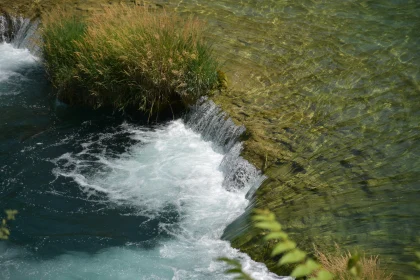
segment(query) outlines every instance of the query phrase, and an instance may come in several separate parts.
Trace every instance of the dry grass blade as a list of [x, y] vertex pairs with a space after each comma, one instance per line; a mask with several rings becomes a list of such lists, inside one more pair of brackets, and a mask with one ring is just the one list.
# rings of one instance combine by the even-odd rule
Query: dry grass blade
[[[348, 264], [349, 260], [353, 255], [349, 252], [343, 252], [337, 244], [335, 253], [326, 254], [322, 252], [316, 247], [314, 249], [315, 256], [318, 261], [323, 267], [326, 270], [335, 275], [336, 275], [336, 279], [343, 280], [349, 280], [354, 278], [348, 269]], [[392, 280], [393, 278], [392, 274], [388, 273], [380, 268], [379, 256], [371, 256], [369, 257], [364, 255], [360, 258], [359, 263], [361, 267], [361, 273], [359, 279], [364, 280]]]

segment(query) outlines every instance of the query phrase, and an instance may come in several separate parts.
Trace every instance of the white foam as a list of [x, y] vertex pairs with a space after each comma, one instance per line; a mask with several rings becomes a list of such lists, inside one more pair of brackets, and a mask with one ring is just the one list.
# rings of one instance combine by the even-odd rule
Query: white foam
[[37, 58], [31, 54], [28, 49], [18, 49], [14, 48], [12, 44], [2, 43], [0, 46], [0, 82], [6, 81], [12, 77], [18, 77], [22, 79], [25, 78], [17, 71], [22, 68], [33, 65], [37, 63]]
[[[142, 140], [127, 152], [115, 158], [106, 155], [105, 151], [92, 153], [92, 146], [102, 146], [101, 142], [110, 135], [104, 134], [91, 141], [87, 141], [81, 145], [83, 151], [78, 153], [66, 153], [54, 161], [58, 167], [54, 171], [56, 175], [73, 178], [88, 196], [97, 191], [106, 195], [110, 203], [132, 206], [139, 210], [138, 214], [156, 217], [169, 209], [178, 213], [179, 221], [174, 224], [161, 222], [160, 228], [173, 237], [162, 241], [154, 249], [148, 250], [131, 246], [109, 248], [92, 255], [77, 253], [69, 253], [51, 260], [39, 262], [25, 260], [20, 263], [16, 261], [5, 271], [12, 272], [11, 276], [23, 279], [55, 279], [232, 279], [224, 273], [226, 264], [217, 261], [218, 257], [240, 258], [245, 270], [256, 279], [281, 279], [268, 271], [264, 265], [253, 261], [246, 255], [231, 247], [229, 243], [220, 239], [225, 227], [244, 211], [249, 202], [245, 197], [249, 187], [234, 191], [223, 187], [224, 174], [219, 167], [222, 162], [224, 155], [213, 150], [211, 142], [204, 141], [198, 134], [187, 128], [181, 120], [177, 120], [164, 127], [153, 130], [127, 125], [123, 125], [126, 132], [132, 133], [132, 138]], [[93, 163], [103, 166], [92, 173]]]

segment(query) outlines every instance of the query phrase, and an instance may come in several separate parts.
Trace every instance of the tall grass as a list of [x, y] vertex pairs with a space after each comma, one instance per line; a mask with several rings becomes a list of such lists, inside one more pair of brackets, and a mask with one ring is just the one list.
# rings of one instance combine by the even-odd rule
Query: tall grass
[[74, 16], [61, 10], [56, 10], [56, 12], [51, 13], [43, 18], [42, 41], [42, 50], [46, 68], [51, 80], [60, 90], [60, 92], [70, 92], [75, 86], [75, 80], [74, 78], [77, 74], [76, 64], [78, 63], [75, 54], [79, 51], [76, 42], [83, 39], [87, 26], [85, 22], [80, 18]]
[[147, 112], [151, 115], [164, 110], [172, 110], [172, 106], [188, 105], [218, 86], [217, 63], [212, 54], [211, 48], [203, 42], [202, 24], [193, 18], [185, 19], [163, 10], [150, 10], [146, 8], [117, 5], [106, 8], [101, 12], [93, 14], [90, 18], [77, 18], [69, 13], [57, 10], [44, 15], [42, 32], [43, 44], [43, 52], [46, 68], [53, 83], [59, 90], [59, 98], [70, 103], [87, 104], [95, 107], [112, 106], [117, 109], [136, 108]]

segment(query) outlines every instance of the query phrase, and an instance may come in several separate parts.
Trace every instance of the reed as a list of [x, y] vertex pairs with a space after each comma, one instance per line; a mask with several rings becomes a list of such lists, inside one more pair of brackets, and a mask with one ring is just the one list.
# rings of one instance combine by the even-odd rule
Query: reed
[[58, 98], [72, 104], [86, 104], [94, 107], [109, 106], [122, 110], [134, 108], [147, 112], [151, 116], [162, 111], [186, 106], [194, 102], [201, 96], [218, 87], [217, 61], [214, 59], [211, 48], [203, 40], [203, 25], [194, 18], [185, 19], [161, 9], [153, 10], [143, 7], [116, 5], [105, 8], [99, 13], [95, 13], [87, 18], [80, 18], [61, 10], [55, 10], [43, 16], [42, 47], [47, 71], [52, 82], [58, 89]]

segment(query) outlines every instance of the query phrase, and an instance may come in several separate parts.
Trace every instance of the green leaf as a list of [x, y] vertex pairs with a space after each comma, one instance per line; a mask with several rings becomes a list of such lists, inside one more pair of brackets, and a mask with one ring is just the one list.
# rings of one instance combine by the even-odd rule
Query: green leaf
[[296, 267], [293, 271], [291, 275], [293, 277], [297, 278], [310, 275], [312, 272], [321, 267], [321, 265], [311, 259], [309, 259], [304, 263], [306, 264], [301, 264]]
[[353, 266], [350, 270], [349, 270], [352, 275], [356, 277], [358, 277], [361, 273], [361, 267], [358, 265]]
[[264, 237], [264, 240], [269, 241], [267, 240], [278, 239], [288, 239], [288, 235], [284, 232], [280, 231], [281, 232], [272, 232], [268, 234]]
[[316, 277], [312, 277], [309, 279], [307, 280], [330, 280], [334, 279], [334, 275], [324, 269], [323, 269], [318, 272]]
[[257, 221], [275, 221], [275, 217], [276, 218], [274, 214], [272, 213], [268, 213], [270, 214], [260, 215], [254, 215], [252, 218], [252, 220]]
[[243, 280], [253, 280], [249, 275], [242, 271], [242, 266], [239, 261], [233, 259], [225, 258], [227, 257], [222, 257], [217, 259], [218, 261], [222, 261], [234, 267], [229, 269], [228, 269], [224, 272], [227, 274], [239, 274], [237, 277], [236, 275], [234, 279]]
[[265, 222], [259, 222], [255, 224], [255, 227], [263, 229], [265, 229], [273, 231], [279, 231], [281, 230], [281, 226], [278, 222], [274, 221], [269, 221]]
[[237, 276], [233, 279], [236, 280], [253, 280], [251, 277], [246, 274], [242, 274], [242, 275]]
[[347, 266], [348, 271], [349, 270], [355, 266], [356, 266], [360, 258], [359, 254], [355, 253], [357, 254], [355, 254], [350, 258], [349, 258]]
[[10, 235], [10, 233], [9, 229], [8, 229], [4, 227], [5, 228], [1, 228], [1, 229], [6, 236]]
[[242, 273], [242, 270], [238, 268], [231, 268], [233, 269], [229, 269], [224, 272], [227, 274], [233, 274]]
[[419, 260], [420, 258], [420, 251], [416, 251], [415, 254], [416, 255]]
[[349, 272], [352, 274], [350, 275], [357, 276], [358, 276], [357, 269], [356, 265], [355, 267], [354, 265], [353, 267], [349, 269]]
[[19, 212], [16, 210], [7, 210], [5, 211], [7, 215], [7, 219], [9, 220], [13, 220], [15, 219], [15, 215]]
[[254, 209], [255, 210], [253, 210], [255, 214], [256, 212], [256, 215], [267, 215], [271, 213], [271, 211], [267, 209]]
[[321, 268], [321, 265], [317, 262], [310, 258], [306, 261], [305, 265], [306, 264], [310, 269], [315, 270]]
[[312, 271], [307, 267], [305, 265], [301, 264], [302, 265], [298, 265], [292, 272], [290, 276], [297, 278], [309, 275]]
[[266, 221], [267, 219], [265, 215], [255, 215], [250, 218], [254, 221]]
[[290, 240], [284, 240], [286, 241], [279, 242], [273, 249], [271, 255], [272, 257], [282, 253], [293, 249], [296, 248], [296, 243]]
[[307, 254], [299, 249], [294, 249], [282, 257], [279, 262], [280, 265], [299, 262], [305, 259], [306, 255]]
[[334, 277], [334, 275], [329, 272], [325, 270], [320, 270], [317, 275], [316, 279], [319, 280], [332, 280]]

